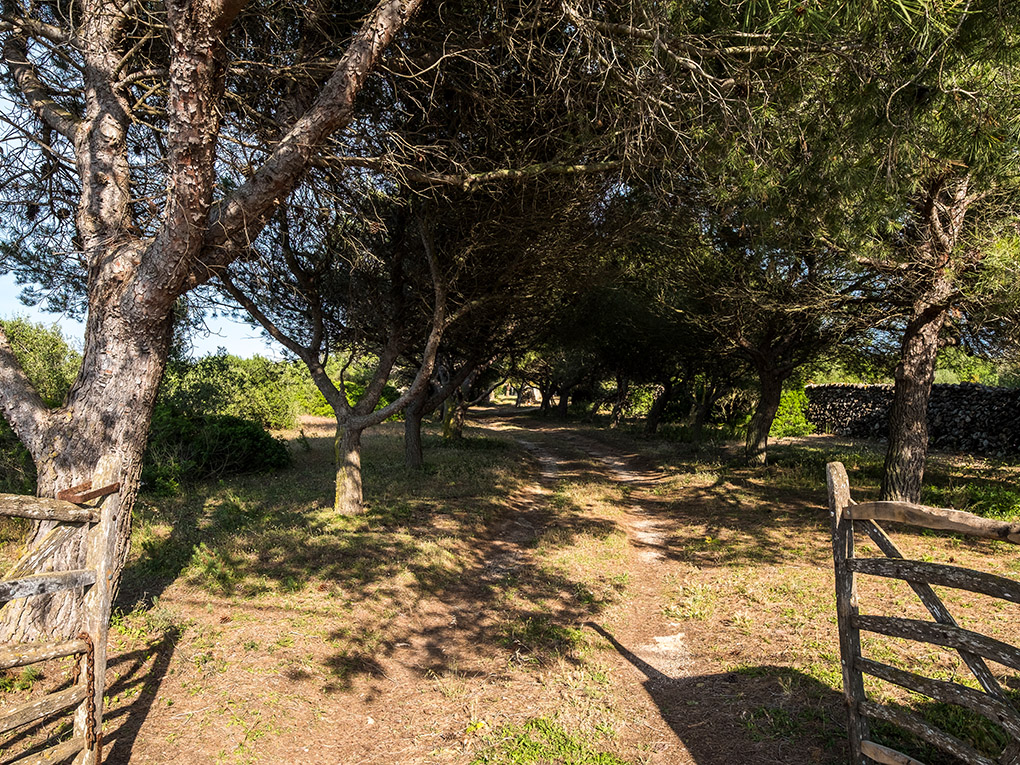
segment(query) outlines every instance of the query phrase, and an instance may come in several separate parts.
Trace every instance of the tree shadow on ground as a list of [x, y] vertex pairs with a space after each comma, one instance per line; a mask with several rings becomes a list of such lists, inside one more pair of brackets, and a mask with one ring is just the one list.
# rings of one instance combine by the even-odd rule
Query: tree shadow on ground
[[609, 631], [590, 621], [587, 626], [608, 641], [616, 651], [643, 675], [642, 685], [659, 709], [662, 718], [697, 765], [773, 765], [778, 762], [787, 765], [841, 765], [847, 761], [848, 752], [841, 695], [807, 675], [791, 668], [774, 666], [749, 667], [737, 672], [704, 675], [672, 677], [660, 671], [621, 643]]
[[163, 633], [162, 637], [143, 648], [115, 657], [108, 666], [108, 676], [113, 673], [117, 678], [106, 690], [107, 699], [113, 699], [123, 695], [135, 698], [130, 704], [112, 710], [104, 716], [104, 764], [117, 765], [130, 762], [133, 747], [142, 725], [158, 697], [160, 687], [165, 679], [181, 633], [179, 627], [170, 627]]

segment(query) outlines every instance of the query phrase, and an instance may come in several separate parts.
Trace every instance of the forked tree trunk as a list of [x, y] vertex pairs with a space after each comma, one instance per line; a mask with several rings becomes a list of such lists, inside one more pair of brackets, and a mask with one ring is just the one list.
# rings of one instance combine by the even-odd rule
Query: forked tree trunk
[[342, 515], [356, 515], [364, 512], [361, 461], [361, 439], [363, 430], [343, 425], [338, 421], [334, 445], [336, 468], [334, 511]]
[[666, 406], [671, 399], [675, 387], [672, 381], [667, 381], [657, 395], [649, 411], [646, 419], [645, 430], [646, 434], [652, 435], [656, 433]]
[[925, 304], [915, 305], [903, 339], [900, 362], [896, 369], [893, 401], [889, 417], [889, 441], [880, 496], [881, 501], [919, 502], [928, 447], [927, 409], [935, 373], [936, 358], [939, 348], [939, 336], [946, 317], [946, 308]]
[[745, 446], [745, 458], [748, 464], [754, 466], [765, 465], [767, 461], [767, 446], [769, 433], [781, 400], [783, 378], [767, 370], [759, 370], [760, 397], [754, 412], [748, 425]]

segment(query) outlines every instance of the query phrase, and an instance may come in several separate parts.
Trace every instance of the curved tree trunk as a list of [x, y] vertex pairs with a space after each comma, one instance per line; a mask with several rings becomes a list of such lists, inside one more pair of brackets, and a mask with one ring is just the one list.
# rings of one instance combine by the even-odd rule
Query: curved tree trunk
[[361, 464], [361, 440], [363, 429], [343, 425], [338, 421], [334, 445], [336, 465], [336, 477], [334, 509], [337, 513], [344, 515], [356, 515], [364, 512]]
[[765, 465], [767, 461], [767, 446], [769, 433], [781, 400], [783, 378], [767, 370], [759, 370], [760, 398], [748, 426], [745, 447], [745, 459], [749, 465]]
[[935, 373], [936, 358], [939, 348], [939, 336], [946, 317], [945, 307], [926, 305], [915, 305], [903, 339], [900, 362], [896, 369], [893, 401], [889, 417], [889, 441], [880, 496], [880, 500], [919, 502], [928, 446], [927, 408]]
[[656, 433], [666, 406], [671, 399], [675, 387], [672, 381], [667, 381], [657, 395], [647, 415], [645, 427], [645, 433], [651, 435]]

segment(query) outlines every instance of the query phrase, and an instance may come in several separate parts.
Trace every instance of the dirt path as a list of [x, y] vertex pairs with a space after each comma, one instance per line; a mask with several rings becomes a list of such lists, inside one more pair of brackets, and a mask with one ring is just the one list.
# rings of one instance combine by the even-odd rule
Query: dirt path
[[[476, 421], [477, 427], [517, 441], [530, 455], [532, 481], [509, 492], [475, 529], [450, 515], [429, 515], [406, 527], [367, 527], [355, 534], [311, 530], [322, 521], [296, 500], [232, 557], [213, 540], [188, 551], [191, 562], [160, 595], [158, 606], [123, 618], [114, 631], [106, 763], [297, 763], [301, 765], [594, 762], [597, 751], [647, 765], [813, 764], [839, 761], [831, 752], [794, 743], [803, 736], [770, 725], [777, 714], [795, 715], [788, 676], [769, 671], [776, 644], [759, 652], [760, 639], [740, 620], [712, 609], [718, 586], [712, 569], [690, 553], [707, 534], [703, 521], [683, 508], [700, 507], [708, 494], [657, 471], [640, 453], [612, 448], [579, 429], [492, 415]], [[556, 726], [544, 742], [565, 738], [575, 750], [508, 760], [515, 742], [545, 720]], [[288, 479], [296, 485], [325, 474], [331, 433], [309, 431], [308, 465], [295, 467]], [[231, 512], [261, 512], [266, 490], [254, 485], [250, 505], [241, 487], [228, 491]], [[215, 499], [202, 500], [203, 518], [216, 514]], [[163, 613], [177, 626], [158, 632]], [[457, 513], [473, 518], [472, 499]]]
[[[778, 695], [774, 678], [750, 677], [719, 669], [718, 649], [733, 638], [710, 633], [700, 621], [679, 618], [665, 606], [670, 588], [698, 593], [698, 584], [687, 585], [692, 566], [679, 558], [670, 542], [695, 533], [663, 498], [661, 488], [669, 476], [655, 469], [640, 453], [617, 450], [568, 427], [530, 422], [527, 435], [517, 441], [537, 459], [547, 486], [578, 468], [578, 457], [589, 470], [622, 488], [623, 499], [612, 518], [626, 534], [628, 544], [627, 599], [585, 626], [601, 635], [617, 671], [616, 696], [633, 722], [623, 736], [634, 749], [645, 752], [644, 762], [707, 765], [730, 763], [819, 763], [824, 756], [816, 746], [793, 751], [783, 743], [755, 738], [747, 719]], [[492, 418], [486, 424], [497, 429], [514, 428], [512, 424]]]

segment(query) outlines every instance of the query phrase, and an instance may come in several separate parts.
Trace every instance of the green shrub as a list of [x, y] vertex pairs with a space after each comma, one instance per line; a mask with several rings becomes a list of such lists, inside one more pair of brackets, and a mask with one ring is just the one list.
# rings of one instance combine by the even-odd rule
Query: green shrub
[[[67, 343], [57, 327], [34, 323], [22, 318], [0, 321], [14, 353], [25, 373], [45, 403], [52, 407], [61, 405], [75, 379], [82, 359]], [[0, 416], [0, 493], [34, 494], [36, 489], [36, 470], [30, 455], [4, 419]]]
[[194, 480], [248, 472], [259, 472], [283, 468], [290, 464], [290, 455], [284, 443], [268, 434], [258, 423], [228, 415], [186, 415], [161, 405], [154, 413], [143, 464], [142, 481], [145, 489], [161, 494], [175, 494], [183, 483]]
[[256, 422], [267, 428], [278, 429], [293, 427], [296, 422], [299, 377], [294, 364], [269, 360], [258, 356], [247, 359], [219, 352], [196, 361], [178, 361], [169, 365], [160, 388], [160, 404], [194, 417], [206, 415], [227, 415]]
[[808, 402], [806, 393], [802, 390], [783, 391], [778, 410], [770, 430], [770, 436], [775, 438], [806, 435], [814, 433], [814, 426], [807, 420], [806, 413]]

